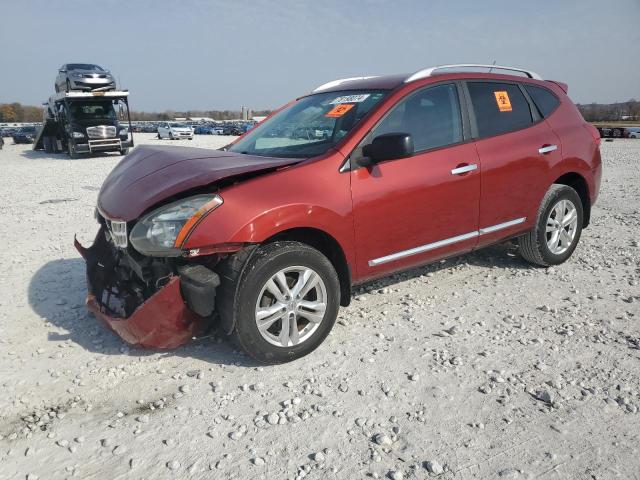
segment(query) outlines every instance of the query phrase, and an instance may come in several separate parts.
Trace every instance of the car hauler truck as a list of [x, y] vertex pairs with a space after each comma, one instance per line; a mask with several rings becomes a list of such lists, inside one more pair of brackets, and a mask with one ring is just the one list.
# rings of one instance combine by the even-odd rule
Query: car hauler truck
[[117, 151], [124, 156], [133, 145], [133, 141], [128, 101], [129, 91], [83, 92], [72, 91], [53, 94], [44, 106], [43, 125], [36, 135], [33, 150], [44, 150], [48, 153], [67, 151], [71, 158], [77, 158], [82, 154], [100, 152]]

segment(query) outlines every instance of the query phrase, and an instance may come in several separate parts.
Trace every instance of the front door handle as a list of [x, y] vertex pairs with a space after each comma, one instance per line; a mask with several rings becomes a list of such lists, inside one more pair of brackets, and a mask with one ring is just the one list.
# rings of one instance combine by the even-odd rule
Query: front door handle
[[540, 154], [546, 154], [551, 152], [557, 150], [557, 145], [545, 145], [538, 149]]
[[459, 175], [470, 172], [477, 169], [478, 168], [477, 164], [467, 164], [469, 165], [465, 165], [459, 166], [451, 170], [451, 174], [454, 175]]

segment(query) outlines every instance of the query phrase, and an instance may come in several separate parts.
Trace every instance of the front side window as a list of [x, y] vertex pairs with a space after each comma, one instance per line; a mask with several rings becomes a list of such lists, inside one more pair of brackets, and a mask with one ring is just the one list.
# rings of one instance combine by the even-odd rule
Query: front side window
[[456, 86], [452, 84], [447, 84], [427, 88], [412, 94], [399, 102], [375, 128], [372, 133], [371, 139], [387, 133], [406, 133], [412, 136], [415, 151], [418, 152], [461, 142], [463, 138], [460, 109]]
[[382, 90], [349, 90], [314, 94], [301, 99], [260, 124], [228, 149], [229, 151], [244, 154], [273, 157], [309, 158], [323, 154], [336, 145], [348, 133], [383, 99], [387, 92]]
[[467, 82], [468, 88], [477, 124], [479, 137], [488, 137], [528, 127], [533, 123], [532, 116], [529, 104], [518, 85], [514, 84], [491, 82]]

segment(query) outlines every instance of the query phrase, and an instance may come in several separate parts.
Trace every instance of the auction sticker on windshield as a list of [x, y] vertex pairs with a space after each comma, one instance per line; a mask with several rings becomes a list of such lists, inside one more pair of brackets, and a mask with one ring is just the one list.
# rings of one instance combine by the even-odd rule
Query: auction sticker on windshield
[[354, 107], [354, 104], [339, 104], [341, 105], [337, 105], [331, 110], [325, 114], [325, 117], [333, 118], [337, 118], [342, 116], [345, 114]]
[[330, 104], [356, 103], [360, 103], [366, 100], [371, 94], [357, 94], [353, 95], [342, 96], [337, 98], [330, 102]]

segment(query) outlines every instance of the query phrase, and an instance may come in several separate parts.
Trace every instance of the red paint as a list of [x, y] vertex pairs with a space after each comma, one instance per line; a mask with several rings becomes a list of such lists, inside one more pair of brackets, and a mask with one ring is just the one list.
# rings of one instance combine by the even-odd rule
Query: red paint
[[110, 316], [104, 312], [93, 295], [89, 294], [87, 298], [87, 307], [91, 312], [128, 343], [132, 345], [148, 348], [169, 349], [176, 348], [188, 342], [202, 327], [202, 319], [187, 308], [180, 293], [180, 282], [179, 277], [173, 277], [168, 284], [143, 303], [129, 318], [118, 318]]
[[108, 176], [102, 186], [98, 199], [98, 208], [107, 218], [129, 221], [134, 220], [164, 199], [180, 193], [209, 185], [226, 178], [277, 168], [300, 162], [300, 159], [284, 159], [248, 156], [201, 148], [154, 146], [139, 146], [123, 159]]
[[427, 259], [448, 256], [471, 250], [477, 242], [477, 237], [437, 249], [373, 267], [368, 266], [368, 261], [401, 251], [476, 231], [478, 227], [478, 211], [480, 199], [480, 175], [478, 170], [461, 175], [452, 175], [451, 170], [465, 164], [478, 164], [478, 157], [473, 143], [421, 153], [403, 160], [383, 162], [369, 169], [362, 168], [351, 172], [357, 258], [357, 273], [363, 277], [372, 277], [422, 263]]
[[[335, 238], [345, 253], [354, 284], [410, 267], [468, 251], [525, 232], [531, 228], [544, 193], [557, 178], [571, 171], [580, 175], [587, 181], [592, 202], [596, 199], [601, 173], [599, 149], [578, 111], [559, 84], [508, 75], [459, 73], [434, 76], [399, 86], [381, 102], [379, 106], [337, 146], [337, 150], [291, 167], [230, 186], [220, 192], [226, 203], [199, 223], [185, 243], [183, 249], [211, 248], [224, 243], [259, 243], [278, 233], [291, 228], [308, 227], [322, 230]], [[430, 84], [471, 78], [476, 79], [515, 81], [543, 86], [553, 91], [561, 100], [560, 106], [549, 118], [524, 129], [383, 163], [370, 168], [340, 173], [339, 168], [364, 137], [397, 102], [409, 94]], [[368, 260], [526, 216], [526, 222], [489, 234], [374, 267], [368, 265]], [[393, 81], [383, 78], [364, 81], [353, 88], [371, 88], [392, 87]], [[474, 162], [480, 166], [478, 170], [462, 176], [451, 176], [450, 170], [462, 164]], [[537, 149], [548, 144], [558, 144], [558, 151], [543, 155]]]
[[[597, 139], [566, 94], [566, 84], [507, 75], [457, 73], [438, 75], [405, 84], [402, 76], [374, 78], [352, 84], [350, 88], [393, 89], [379, 105], [334, 148], [325, 154], [309, 160], [264, 158], [209, 150], [156, 147], [139, 147], [122, 161], [107, 178], [100, 194], [99, 209], [110, 218], [133, 220], [159, 203], [196, 189], [220, 193], [225, 203], [204, 217], [189, 234], [181, 248], [190, 256], [215, 255], [265, 241], [287, 230], [300, 228], [315, 229], [333, 237], [344, 252], [353, 284], [477, 248], [526, 232], [532, 227], [542, 198], [551, 184], [566, 173], [576, 174], [585, 179], [592, 204], [597, 198], [601, 176], [601, 160]], [[562, 103], [550, 117], [524, 129], [488, 138], [478, 139], [351, 171], [339, 170], [365, 136], [393, 106], [409, 94], [428, 85], [467, 79], [519, 82], [543, 86], [553, 91]], [[94, 299], [89, 299], [89, 308], [129, 343], [166, 348], [182, 344], [190, 338], [200, 322], [187, 309], [179, 291], [177, 276], [168, 285], [146, 301], [129, 319], [115, 319], [101, 312]], [[525, 217], [524, 223], [372, 267], [370, 260]], [[462, 175], [451, 175], [452, 168], [477, 163], [478, 169]], [[263, 174], [216, 186], [216, 181], [258, 172]], [[559, 145], [555, 152], [540, 154], [538, 148], [548, 145]]]

